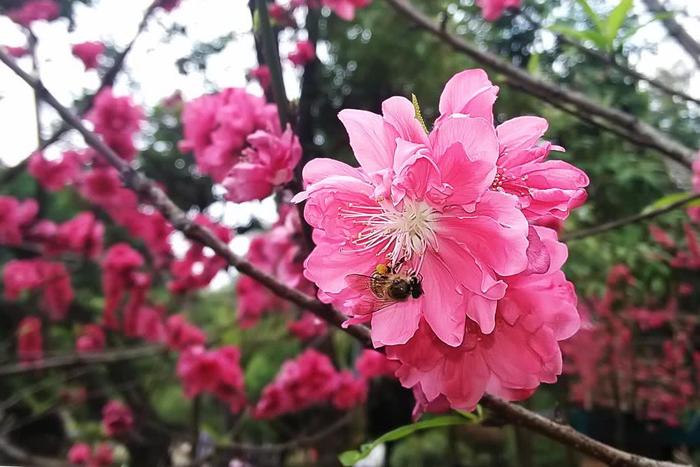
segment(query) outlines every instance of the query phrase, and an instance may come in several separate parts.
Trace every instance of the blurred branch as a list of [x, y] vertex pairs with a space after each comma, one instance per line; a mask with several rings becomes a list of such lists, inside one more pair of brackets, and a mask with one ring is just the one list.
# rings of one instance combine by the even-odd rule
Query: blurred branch
[[[638, 81], [643, 81], [663, 92], [668, 95], [675, 96], [690, 102], [700, 105], [700, 99], [695, 98], [684, 92], [676, 89], [656, 79], [644, 75], [633, 68], [619, 62], [613, 54], [608, 55], [585, 46], [561, 34], [549, 30], [556, 38], [559, 42], [570, 46], [590, 57], [603, 63], [614, 67], [622, 72]], [[521, 9], [518, 14], [533, 26], [539, 29], [546, 29], [540, 23], [529, 16], [525, 11]]]
[[[124, 183], [163, 214], [177, 230], [181, 231], [189, 238], [211, 248], [218, 255], [226, 259], [231, 267], [235, 267], [240, 272], [253, 278], [278, 296], [312, 312], [322, 319], [343, 330], [361, 342], [365, 347], [373, 348], [369, 329], [358, 325], [343, 327], [345, 316], [328, 305], [282, 283], [272, 276], [256, 268], [251, 264], [231, 251], [227, 244], [218, 239], [210, 230], [193, 222], [168, 197], [155, 183], [130, 166], [107, 146], [93, 133], [86, 129], [75, 115], [59, 103], [56, 99], [44, 86], [21, 69], [4, 51], [0, 48], [0, 60], [32, 87], [39, 90], [43, 99], [58, 112], [65, 121], [81, 133], [87, 143], [111, 165], [118, 170]], [[615, 466], [668, 467], [676, 467], [677, 464], [656, 461], [620, 451], [579, 433], [569, 426], [559, 424], [517, 405], [505, 401], [495, 396], [485, 395], [482, 399], [482, 404], [508, 421], [527, 427], [541, 434], [576, 448], [582, 452]]]
[[669, 33], [690, 56], [695, 62], [700, 69], [700, 45], [673, 17], [663, 6], [659, 0], [643, 0], [649, 10], [653, 13], [661, 16], [663, 24]]
[[0, 452], [19, 462], [27, 466], [58, 467], [71, 467], [71, 464], [62, 460], [33, 455], [14, 445], [7, 439], [3, 437], [0, 437]]
[[654, 149], [689, 169], [695, 155], [695, 151], [669, 137], [652, 126], [625, 112], [605, 106], [580, 93], [534, 77], [524, 70], [519, 68], [449, 32], [441, 29], [440, 25], [415, 8], [406, 0], [386, 0], [394, 9], [405, 16], [417, 26], [425, 30], [453, 48], [483, 65], [491, 68], [504, 75], [507, 80], [532, 95], [554, 104], [566, 103], [572, 105], [572, 112], [578, 117], [598, 116], [605, 124], [606, 130], [610, 125], [618, 130], [621, 135], [632, 142]]
[[700, 199], [700, 194], [696, 193], [683, 198], [667, 206], [647, 212], [630, 216], [589, 228], [578, 230], [568, 234], [563, 235], [560, 239], [565, 242], [582, 239], [588, 237], [596, 235], [628, 225], [646, 221], [662, 215], [677, 209], [685, 207], [688, 203]]
[[75, 353], [44, 358], [33, 362], [16, 363], [0, 366], [0, 376], [8, 376], [52, 369], [89, 365], [108, 364], [146, 357], [155, 356], [165, 350], [159, 346], [148, 345], [143, 346], [110, 350], [97, 353], [89, 353], [81, 354]]
[[289, 103], [286, 94], [281, 64], [278, 47], [277, 36], [273, 30], [270, 21], [268, 9], [266, 0], [257, 0], [257, 12], [260, 23], [263, 53], [266, 63], [270, 70], [273, 95], [278, 109], [278, 114], [283, 132], [286, 125], [290, 122]]
[[[125, 49], [116, 56], [112, 65], [105, 73], [102, 78], [98, 89], [93, 93], [87, 96], [83, 105], [77, 112], [81, 117], [91, 110], [95, 98], [102, 90], [113, 85], [117, 76], [122, 69], [126, 58], [133, 47], [137, 39], [143, 31], [149, 19], [152, 15], [159, 3], [159, 0], [154, 0], [145, 13], [139, 25], [136, 33]], [[60, 140], [65, 133], [72, 128], [64, 122], [52, 135], [45, 139], [40, 141], [36, 149], [15, 166], [8, 168], [0, 174], [0, 186], [9, 183], [25, 171], [28, 165], [29, 159], [34, 153], [43, 151], [48, 147]], [[37, 111], [37, 126], [39, 121], [38, 109]]]

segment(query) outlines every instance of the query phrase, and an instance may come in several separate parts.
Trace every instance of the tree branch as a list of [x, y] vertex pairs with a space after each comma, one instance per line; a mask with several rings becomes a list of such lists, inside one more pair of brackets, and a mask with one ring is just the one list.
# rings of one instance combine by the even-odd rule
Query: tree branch
[[[327, 305], [297, 290], [290, 288], [272, 276], [256, 268], [248, 262], [236, 255], [208, 229], [193, 222], [177, 207], [157, 185], [124, 162], [93, 133], [86, 129], [75, 115], [59, 103], [49, 91], [20, 68], [1, 48], [0, 59], [28, 84], [39, 91], [43, 99], [56, 110], [66, 122], [80, 132], [86, 142], [114, 167], [118, 170], [125, 184], [162, 213], [176, 229], [181, 231], [189, 238], [211, 248], [217, 254], [226, 259], [230, 265], [259, 282], [278, 296], [314, 313], [322, 319], [350, 334], [367, 347], [372, 347], [369, 329], [363, 326], [352, 326], [341, 328], [346, 316]], [[569, 427], [557, 424], [522, 407], [512, 404], [493, 396], [486, 395], [482, 400], [484, 405], [511, 422], [520, 424], [551, 438], [572, 446], [591, 456], [617, 466], [664, 467], [677, 467], [676, 464], [655, 461], [626, 453], [605, 445], [582, 434]]]
[[658, 0], [643, 0], [647, 7], [652, 13], [662, 15], [662, 22], [669, 33], [678, 43], [684, 49], [700, 68], [700, 45], [669, 13]]
[[4, 453], [7, 456], [27, 466], [61, 467], [71, 467], [71, 464], [62, 460], [33, 455], [14, 445], [7, 439], [3, 437], [0, 437], [0, 452]]
[[571, 233], [561, 236], [560, 240], [566, 242], [585, 238], [603, 233], [628, 225], [652, 219], [672, 211], [686, 206], [690, 202], [700, 199], [700, 194], [695, 193], [687, 196], [665, 207], [653, 210], [645, 213], [637, 214], [589, 228], [578, 230]]
[[270, 71], [273, 95], [278, 109], [278, 114], [283, 132], [286, 125], [290, 122], [289, 107], [289, 103], [286, 94], [276, 35], [272, 29], [266, 0], [257, 0], [257, 12], [260, 22], [263, 53], [266, 63]]
[[695, 151], [681, 144], [650, 125], [625, 112], [602, 105], [582, 94], [532, 76], [524, 70], [514, 66], [491, 53], [483, 50], [471, 43], [445, 30], [423, 13], [414, 8], [407, 0], [385, 0], [397, 11], [409, 19], [418, 27], [427, 31], [457, 51], [471, 58], [484, 66], [489, 67], [504, 75], [508, 80], [530, 94], [554, 104], [565, 103], [570, 104], [577, 117], [584, 117], [594, 115], [618, 129], [624, 129], [625, 138], [633, 142], [653, 149], [688, 168], [694, 159]]
[[146, 357], [154, 356], [165, 351], [164, 347], [158, 346], [148, 345], [142, 346], [109, 350], [97, 353], [75, 353], [44, 358], [33, 362], [19, 363], [14, 363], [0, 366], [0, 377], [4, 377], [53, 369], [71, 367], [91, 365], [108, 364], [114, 363]]

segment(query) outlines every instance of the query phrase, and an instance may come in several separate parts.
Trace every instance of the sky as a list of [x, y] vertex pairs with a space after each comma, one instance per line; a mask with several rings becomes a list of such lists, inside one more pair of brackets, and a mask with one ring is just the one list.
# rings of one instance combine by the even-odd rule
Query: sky
[[[251, 29], [252, 23], [246, 0], [182, 0], [181, 6], [170, 13], [157, 11], [126, 60], [126, 73], [121, 74], [115, 86], [116, 94], [127, 93], [147, 108], [180, 89], [186, 100], [226, 86], [246, 86], [246, 71], [256, 65]], [[33, 29], [39, 41], [38, 52], [41, 79], [60, 101], [67, 104], [100, 84], [96, 71], [84, 71], [82, 64], [70, 54], [70, 45], [84, 41], [100, 40], [113, 45], [119, 51], [131, 40], [143, 15], [151, 0], [95, 0], [92, 8], [76, 2], [74, 31], [68, 31], [68, 22], [63, 19], [51, 23], [39, 22]], [[32, 90], [4, 66], [0, 66], [0, 161], [6, 165], [14, 165], [24, 159], [36, 147], [36, 124]], [[682, 75], [685, 71], [694, 70], [692, 61], [658, 22], [643, 28], [632, 40], [635, 44], [654, 44], [656, 52], [645, 52], [636, 65], [639, 71], [654, 77], [661, 69]], [[196, 72], [185, 75], [178, 73], [175, 63], [177, 59], [189, 54], [194, 44], [208, 41], [232, 33], [234, 38], [223, 51], [210, 57], [205, 73]], [[270, 224], [277, 219], [273, 201], [267, 200], [261, 203], [247, 203], [241, 206], [215, 205], [210, 212], [217, 217], [222, 216], [227, 225], [245, 224], [253, 213]], [[682, 16], [676, 18], [691, 32], [700, 28], [700, 10], [700, 0], [673, 0], [667, 6], [686, 9], [690, 17]], [[0, 17], [0, 45], [24, 46], [24, 35], [8, 18]], [[299, 95], [299, 76], [294, 68], [285, 63], [285, 79], [288, 95], [293, 98]], [[187, 35], [177, 35], [163, 43], [167, 30], [176, 23], [187, 27]], [[700, 73], [694, 73], [688, 91], [700, 98]], [[293, 47], [293, 37], [288, 33], [282, 37], [281, 55], [285, 56]], [[74, 134], [68, 141], [53, 147], [47, 155], [61, 150], [71, 143], [81, 144]], [[55, 123], [59, 119], [50, 109], [43, 109], [42, 121]], [[234, 251], [245, 252], [248, 240], [243, 237], [233, 242]], [[635, 0], [635, 12], [647, 14], [641, 0]], [[30, 60], [20, 58], [20, 65], [29, 70]], [[618, 0], [607, 0], [611, 9]], [[254, 83], [250, 91], [261, 92]], [[324, 55], [322, 48], [318, 53], [323, 61]], [[52, 132], [47, 128], [45, 136]]]

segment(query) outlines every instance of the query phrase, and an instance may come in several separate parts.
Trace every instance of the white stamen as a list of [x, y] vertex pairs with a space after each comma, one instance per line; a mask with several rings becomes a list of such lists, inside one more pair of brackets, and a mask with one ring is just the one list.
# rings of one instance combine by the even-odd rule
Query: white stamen
[[402, 206], [398, 208], [387, 202], [377, 206], [365, 206], [349, 205], [349, 209], [341, 211], [341, 215], [357, 224], [366, 226], [352, 242], [363, 250], [373, 249], [381, 246], [379, 253], [385, 253], [391, 264], [396, 264], [400, 261], [407, 261], [412, 259], [414, 255], [421, 257], [428, 246], [437, 249], [437, 241], [434, 229], [438, 220], [438, 214], [426, 202], [405, 199]]

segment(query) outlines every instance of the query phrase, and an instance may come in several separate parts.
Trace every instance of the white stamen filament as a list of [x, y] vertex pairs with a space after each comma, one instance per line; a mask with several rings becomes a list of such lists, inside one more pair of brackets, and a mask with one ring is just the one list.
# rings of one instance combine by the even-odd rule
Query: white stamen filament
[[425, 202], [406, 199], [400, 208], [395, 207], [390, 202], [375, 206], [369, 206], [349, 205], [349, 209], [341, 210], [341, 215], [354, 223], [366, 226], [352, 242], [363, 251], [380, 247], [379, 253], [385, 254], [391, 264], [396, 264], [401, 261], [409, 261], [415, 256], [421, 257], [428, 246], [437, 249], [437, 242], [435, 230], [439, 215]]

